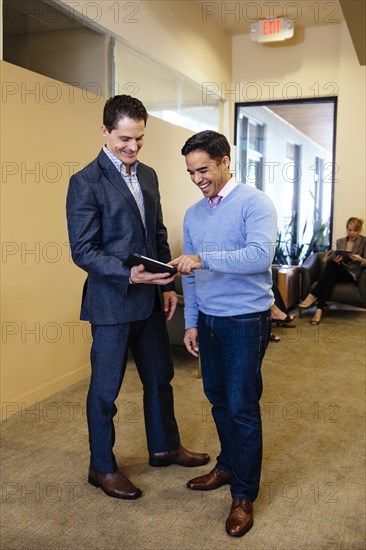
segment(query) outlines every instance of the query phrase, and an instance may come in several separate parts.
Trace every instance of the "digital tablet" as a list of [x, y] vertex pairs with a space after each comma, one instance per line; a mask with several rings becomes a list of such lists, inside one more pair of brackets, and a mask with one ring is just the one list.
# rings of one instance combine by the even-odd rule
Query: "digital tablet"
[[134, 253], [129, 255], [127, 259], [123, 262], [128, 266], [131, 267], [138, 265], [143, 264], [148, 271], [154, 273], [163, 273], [167, 272], [173, 275], [177, 273], [176, 267], [167, 264], [144, 256], [139, 254]]
[[335, 250], [334, 254], [337, 255], [343, 256], [346, 255], [352, 254], [352, 252], [351, 251], [339, 250]]

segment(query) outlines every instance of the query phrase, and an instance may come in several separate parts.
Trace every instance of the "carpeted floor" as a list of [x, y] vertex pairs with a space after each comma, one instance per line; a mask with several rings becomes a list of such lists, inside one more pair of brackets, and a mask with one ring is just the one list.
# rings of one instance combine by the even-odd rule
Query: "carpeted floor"
[[255, 504], [255, 523], [251, 531], [241, 539], [233, 539], [226, 534], [224, 526], [231, 502], [228, 486], [208, 493], [193, 492], [185, 487], [187, 479], [208, 471], [213, 464], [218, 450], [218, 444], [209, 406], [202, 392], [202, 381], [197, 378], [197, 362], [182, 349], [174, 349], [176, 369], [174, 382], [176, 409], [183, 444], [193, 450], [210, 452], [212, 459], [208, 466], [191, 470], [176, 466], [153, 468], [148, 465], [142, 410], [140, 383], [133, 364], [129, 365], [122, 391], [118, 399], [119, 412], [116, 421], [117, 440], [115, 450], [122, 471], [143, 490], [143, 497], [136, 501], [123, 501], [110, 498], [87, 483], [88, 447], [85, 417], [85, 399], [88, 382], [82, 382], [11, 418], [2, 425], [2, 506], [1, 550], [108, 550], [112, 549], [185, 550], [221, 550], [225, 548], [256, 550], [365, 550], [365, 440], [365, 341], [366, 313], [358, 311], [330, 310], [321, 325], [313, 328], [309, 323], [311, 312], [296, 320], [296, 329], [275, 329], [282, 342], [270, 344], [263, 367], [264, 389], [262, 408], [264, 447], [261, 493]]

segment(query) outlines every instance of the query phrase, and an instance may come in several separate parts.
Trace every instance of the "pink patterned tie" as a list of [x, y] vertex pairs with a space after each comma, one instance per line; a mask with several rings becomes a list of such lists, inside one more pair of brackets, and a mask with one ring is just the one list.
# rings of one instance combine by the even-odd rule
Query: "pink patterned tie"
[[216, 208], [219, 204], [221, 201], [223, 197], [219, 195], [217, 195], [209, 199], [209, 203], [212, 208]]

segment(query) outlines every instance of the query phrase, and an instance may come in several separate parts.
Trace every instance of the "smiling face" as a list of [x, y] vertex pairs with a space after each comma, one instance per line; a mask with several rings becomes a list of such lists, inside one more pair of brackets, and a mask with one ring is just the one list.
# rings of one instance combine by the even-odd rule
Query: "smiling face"
[[113, 129], [109, 132], [105, 125], [102, 126], [102, 132], [106, 140], [106, 145], [107, 149], [126, 165], [127, 171], [129, 173], [129, 168], [137, 159], [138, 153], [143, 144], [143, 141], [145, 129], [145, 124], [144, 120], [136, 120], [125, 117], [120, 119]]
[[229, 170], [230, 160], [228, 156], [224, 156], [221, 160], [212, 159], [205, 151], [197, 149], [192, 151], [186, 155], [185, 160], [186, 160], [187, 170], [196, 186], [199, 187], [203, 194], [207, 198], [211, 198], [217, 195], [231, 177], [230, 171]]

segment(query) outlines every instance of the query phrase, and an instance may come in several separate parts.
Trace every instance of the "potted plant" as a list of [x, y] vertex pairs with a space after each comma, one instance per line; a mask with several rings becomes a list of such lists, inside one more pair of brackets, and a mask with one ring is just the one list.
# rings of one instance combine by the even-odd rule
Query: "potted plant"
[[283, 239], [280, 231], [277, 232], [277, 237], [273, 265], [286, 265], [297, 266], [302, 264], [311, 253], [326, 251], [328, 247], [325, 241], [325, 235], [328, 227], [328, 223], [319, 222], [315, 224], [313, 234], [309, 242], [304, 242], [304, 238], [306, 230], [307, 224], [305, 223], [302, 233], [301, 240], [298, 239], [297, 224], [297, 216], [294, 214], [286, 230]]

